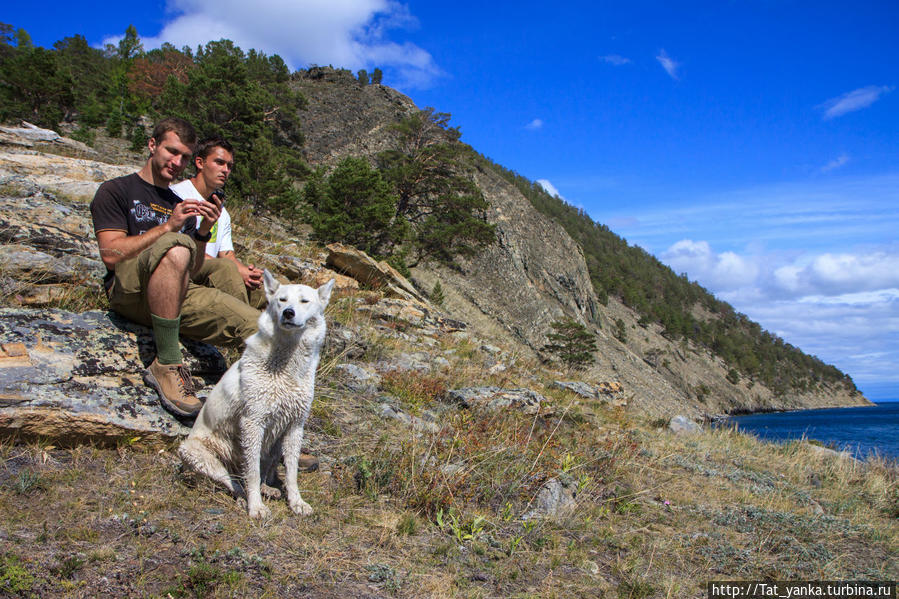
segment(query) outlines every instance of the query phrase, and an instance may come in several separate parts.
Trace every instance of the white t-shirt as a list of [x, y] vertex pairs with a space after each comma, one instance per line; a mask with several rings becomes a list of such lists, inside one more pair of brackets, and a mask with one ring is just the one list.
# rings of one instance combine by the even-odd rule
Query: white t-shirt
[[[210, 232], [212, 236], [210, 240], [206, 245], [206, 254], [211, 257], [218, 257], [220, 252], [234, 251], [231, 232], [231, 219], [226, 209], [222, 207], [221, 214], [219, 218], [212, 228]], [[202, 200], [207, 199], [202, 197], [189, 179], [171, 185], [170, 189], [180, 197], [185, 200], [190, 199]], [[198, 229], [203, 217], [197, 216], [197, 226]]]

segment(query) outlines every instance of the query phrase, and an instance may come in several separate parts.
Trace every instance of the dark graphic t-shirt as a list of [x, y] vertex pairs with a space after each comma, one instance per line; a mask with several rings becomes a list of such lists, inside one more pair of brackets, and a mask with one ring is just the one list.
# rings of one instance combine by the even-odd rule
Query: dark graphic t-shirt
[[[99, 187], [90, 206], [95, 233], [106, 231], [123, 231], [129, 236], [140, 235], [153, 228], [166, 222], [171, 217], [174, 206], [182, 200], [173, 192], [167, 188], [158, 187], [143, 180], [137, 173], [106, 181]], [[196, 218], [192, 217], [186, 220], [180, 232], [190, 234], [196, 229]], [[104, 280], [107, 290], [111, 286], [114, 277], [113, 272], [108, 270]]]

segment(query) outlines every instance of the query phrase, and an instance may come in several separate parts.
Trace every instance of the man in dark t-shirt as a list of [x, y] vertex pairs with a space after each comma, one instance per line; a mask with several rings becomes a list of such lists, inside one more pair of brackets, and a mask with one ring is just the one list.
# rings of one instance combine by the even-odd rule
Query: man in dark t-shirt
[[[180, 416], [194, 416], [202, 405], [194, 392], [189, 372], [182, 364], [179, 335], [219, 345], [238, 345], [255, 331], [259, 313], [239, 299], [244, 290], [243, 281], [236, 269], [225, 260], [205, 261], [205, 243], [210, 239], [210, 230], [219, 217], [221, 204], [214, 196], [208, 200], [182, 200], [168, 188], [189, 162], [196, 140], [193, 126], [180, 119], [170, 118], [159, 122], [147, 144], [151, 155], [138, 173], [103, 182], [90, 206], [101, 257], [107, 268], [104, 284], [112, 308], [129, 319], [153, 328], [158, 355], [144, 373], [144, 380], [158, 391], [163, 407]], [[203, 217], [198, 227], [197, 216]]]

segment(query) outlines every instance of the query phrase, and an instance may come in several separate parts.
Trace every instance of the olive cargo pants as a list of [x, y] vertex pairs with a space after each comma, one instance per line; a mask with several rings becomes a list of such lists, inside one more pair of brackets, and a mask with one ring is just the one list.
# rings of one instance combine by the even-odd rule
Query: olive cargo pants
[[[214, 345], [237, 347], [248, 337], [256, 332], [260, 311], [248, 305], [247, 290], [235, 264], [227, 259], [212, 258], [206, 257], [200, 270], [192, 275], [181, 310], [180, 335]], [[150, 247], [137, 256], [116, 265], [114, 282], [108, 294], [112, 309], [130, 320], [152, 328], [147, 297], [145, 291], [151, 275], [163, 257], [172, 247], [179, 246], [188, 247], [193, 261], [197, 250], [194, 240], [186, 235], [178, 233], [166, 233]]]

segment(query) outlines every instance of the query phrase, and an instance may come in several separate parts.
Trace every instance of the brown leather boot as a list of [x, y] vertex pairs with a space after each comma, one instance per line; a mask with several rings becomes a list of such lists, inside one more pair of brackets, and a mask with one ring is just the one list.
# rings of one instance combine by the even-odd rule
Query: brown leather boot
[[202, 402], [196, 397], [189, 371], [182, 364], [166, 365], [161, 364], [155, 359], [144, 373], [144, 382], [154, 388], [157, 392], [163, 407], [177, 416], [188, 417], [194, 416], [201, 410]]

